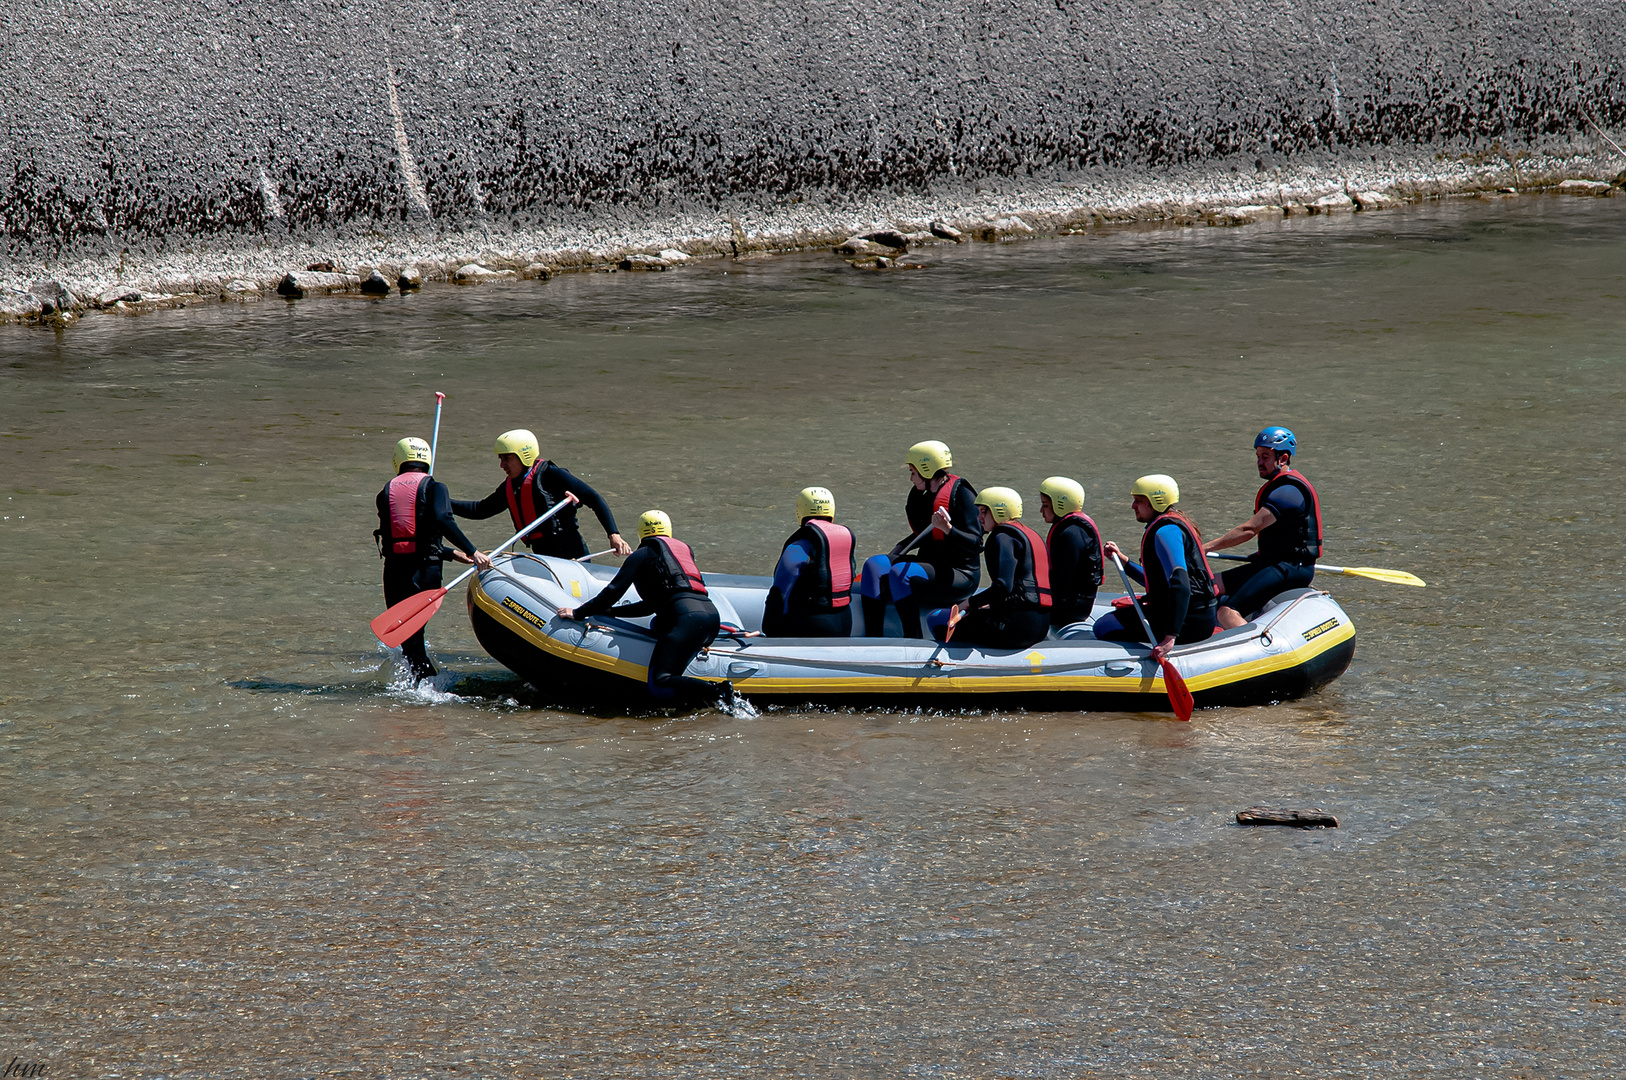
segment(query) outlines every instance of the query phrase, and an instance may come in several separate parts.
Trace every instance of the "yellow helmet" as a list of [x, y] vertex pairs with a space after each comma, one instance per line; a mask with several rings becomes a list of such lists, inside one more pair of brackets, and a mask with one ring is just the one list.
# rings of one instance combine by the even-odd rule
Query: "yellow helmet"
[[1177, 483], [1169, 476], [1164, 474], [1150, 474], [1138, 478], [1134, 483], [1131, 490], [1132, 495], [1141, 495], [1146, 497], [1155, 511], [1161, 513], [1179, 501], [1180, 496]]
[[985, 489], [977, 495], [974, 504], [988, 508], [996, 523], [1002, 524], [1022, 517], [1023, 505], [1019, 493], [1008, 487], [993, 486]]
[[499, 456], [509, 453], [517, 455], [524, 466], [528, 468], [535, 463], [540, 453], [538, 440], [532, 432], [526, 429], [514, 429], [501, 434], [496, 440], [494, 452]]
[[812, 486], [803, 489], [797, 496], [796, 505], [796, 515], [798, 522], [814, 517], [835, 519], [835, 507], [833, 495], [826, 487]]
[[952, 465], [952, 457], [949, 447], [940, 441], [929, 440], [917, 443], [910, 447], [906, 455], [906, 464], [914, 466], [924, 479], [930, 480], [940, 471], [949, 469]]
[[394, 448], [393, 463], [397, 471], [406, 462], [420, 462], [426, 465], [432, 465], [432, 453], [430, 445], [423, 440], [415, 437], [407, 437], [398, 441]]
[[1049, 497], [1055, 514], [1060, 517], [1082, 510], [1085, 498], [1085, 490], [1078, 482], [1066, 477], [1054, 476], [1046, 479], [1040, 484], [1040, 494]]
[[667, 514], [659, 510], [650, 510], [645, 512], [640, 516], [638, 524], [638, 533], [640, 541], [653, 536], [659, 536], [672, 537], [672, 530], [671, 521]]

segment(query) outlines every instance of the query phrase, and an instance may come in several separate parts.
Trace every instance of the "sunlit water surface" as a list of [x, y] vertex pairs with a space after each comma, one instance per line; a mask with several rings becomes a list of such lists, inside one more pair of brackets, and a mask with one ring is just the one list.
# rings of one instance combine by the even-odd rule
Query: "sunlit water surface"
[[[927, 270], [866, 276], [827, 254], [350, 301], [235, 305], [84, 323], [65, 333], [0, 326], [1, 603], [0, 1061], [48, 1062], [51, 1076], [1518, 1076], [1613, 1075], [1626, 1066], [1623, 924], [1622, 417], [1626, 415], [1626, 200], [1526, 199], [1227, 229], [1156, 229], [926, 251]], [[900, 537], [906, 445], [941, 437], [972, 482], [1034, 492], [1054, 472], [1079, 478], [1108, 536], [1134, 541], [1126, 488], [1141, 472], [1171, 472], [1210, 535], [1246, 518], [1255, 486], [1250, 437], [1266, 422], [1292, 426], [1326, 505], [1329, 561], [1418, 572], [1425, 591], [1324, 576], [1360, 629], [1355, 665], [1321, 695], [1269, 708], [1202, 711], [1189, 726], [1152, 714], [766, 711], [758, 720], [620, 709], [563, 712], [483, 656], [455, 596], [430, 626], [443, 675], [435, 691], [406, 690], [366, 624], [382, 607], [371, 504], [400, 435], [429, 435], [435, 389], [448, 392], [437, 473], [462, 497], [493, 489], [495, 433], [529, 425], [551, 455], [605, 491], [626, 528], [648, 506], [665, 508], [708, 570], [768, 573], [804, 484], [826, 484], [869, 551]], [[1253, 803], [1330, 809], [1337, 831], [1239, 829], [1232, 814]], [[482, 546], [507, 536], [497, 520], [470, 526]]]

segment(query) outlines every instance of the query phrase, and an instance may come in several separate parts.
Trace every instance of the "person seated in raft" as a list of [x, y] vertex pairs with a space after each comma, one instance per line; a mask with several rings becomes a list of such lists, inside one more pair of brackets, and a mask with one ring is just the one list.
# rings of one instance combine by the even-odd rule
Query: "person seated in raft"
[[[630, 555], [632, 548], [619, 533], [607, 502], [591, 487], [565, 469], [540, 456], [538, 438], [528, 429], [515, 429], [502, 433], [495, 442], [495, 452], [506, 479], [490, 495], [480, 500], [457, 500], [452, 503], [454, 514], [469, 519], [487, 519], [508, 509], [516, 533], [544, 514], [569, 493], [594, 512], [608, 536], [614, 555]], [[575, 506], [560, 512], [523, 540], [537, 554], [574, 560], [590, 553], [577, 524]]]
[[[689, 545], [673, 538], [670, 519], [663, 511], [649, 510], [639, 518], [640, 543], [601, 592], [578, 608], [560, 608], [557, 615], [564, 620], [582, 620], [605, 613], [624, 618], [655, 614], [650, 628], [656, 639], [648, 669], [648, 690], [658, 701], [678, 703], [716, 702], [720, 708], [731, 709], [736, 699], [730, 682], [717, 684], [682, 674], [699, 651], [712, 643], [720, 628], [720, 615], [711, 600]], [[635, 585], [641, 599], [635, 603], [611, 606]]]
[[[982, 546], [982, 532], [975, 503], [976, 491], [969, 482], [949, 472], [952, 462], [950, 448], [938, 440], [915, 443], [905, 456], [913, 489], [907, 497], [905, 511], [911, 533], [887, 555], [874, 555], [863, 564], [861, 583], [866, 636], [882, 637], [886, 602], [890, 598], [897, 608], [905, 637], [923, 637], [919, 617], [921, 606], [943, 607], [958, 603], [971, 595], [981, 578], [977, 558]], [[910, 541], [930, 526], [930, 533], [920, 542], [917, 558], [904, 559]]]
[[[393, 458], [396, 476], [381, 490], [375, 500], [380, 527], [375, 533], [384, 563], [382, 580], [387, 608], [421, 592], [441, 587], [443, 560], [448, 551], [440, 546], [442, 536], [451, 541], [457, 549], [450, 552], [458, 561], [474, 563], [483, 569], [491, 569], [491, 560], [474, 546], [454, 521], [447, 488], [431, 477], [432, 451], [429, 443], [411, 436], [397, 442]], [[402, 643], [402, 652], [415, 682], [438, 674], [427, 655], [424, 631], [420, 630]]]
[[928, 618], [939, 641], [945, 638], [950, 615], [957, 610], [963, 614], [952, 639], [954, 643], [996, 649], [1022, 649], [1039, 642], [1048, 636], [1052, 603], [1048, 554], [1042, 538], [1020, 521], [1024, 507], [1019, 493], [1007, 487], [989, 487], [976, 497], [981, 527], [987, 535], [984, 554], [990, 582], [988, 587], [957, 607], [932, 613]]
[[762, 622], [763, 633], [770, 636], [849, 637], [852, 630], [851, 587], [856, 577], [855, 542], [851, 529], [834, 523], [835, 507], [832, 493], [824, 487], [806, 487], [798, 494], [795, 505], [799, 528], [786, 540], [766, 599]]
[[1051, 525], [1045, 544], [1049, 560], [1053, 603], [1050, 610], [1051, 625], [1058, 628], [1090, 618], [1098, 589], [1104, 582], [1104, 566], [1099, 529], [1090, 517], [1082, 512], [1086, 492], [1077, 481], [1064, 477], [1049, 477], [1040, 484], [1040, 509], [1043, 520]]
[[1292, 457], [1296, 450], [1296, 436], [1283, 426], [1263, 428], [1254, 441], [1258, 475], [1265, 481], [1256, 495], [1253, 517], [1207, 545], [1210, 551], [1224, 550], [1257, 538], [1257, 549], [1245, 564], [1223, 572], [1217, 619], [1221, 627], [1228, 630], [1246, 624], [1246, 615], [1260, 610], [1272, 597], [1290, 589], [1310, 586], [1322, 545], [1322, 523], [1318, 495], [1308, 480], [1292, 468]]
[[[1175, 481], [1165, 474], [1142, 475], [1132, 486], [1132, 505], [1136, 519], [1145, 525], [1141, 546], [1142, 564], [1128, 563], [1127, 573], [1147, 587], [1139, 602], [1155, 636], [1151, 658], [1160, 663], [1175, 644], [1204, 640], [1213, 634], [1215, 627], [1214, 576], [1208, 566], [1198, 526], [1177, 509], [1179, 490]], [[1094, 623], [1095, 638], [1113, 641], [1146, 641], [1146, 633], [1127, 597]], [[1113, 541], [1107, 541], [1103, 546], [1106, 558], [1123, 558], [1123, 552]]]

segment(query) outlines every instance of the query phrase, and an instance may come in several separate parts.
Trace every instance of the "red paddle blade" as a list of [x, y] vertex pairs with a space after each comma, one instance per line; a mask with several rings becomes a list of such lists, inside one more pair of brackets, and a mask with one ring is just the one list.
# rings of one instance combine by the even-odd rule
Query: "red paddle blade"
[[951, 639], [955, 629], [964, 616], [964, 611], [957, 607], [952, 610], [947, 622], [944, 638], [944, 644], [947, 644]]
[[1181, 722], [1190, 722], [1194, 707], [1194, 698], [1184, 680], [1171, 661], [1165, 659], [1161, 666], [1162, 673], [1169, 699], [1176, 716]]
[[408, 638], [422, 629], [440, 607], [449, 589], [443, 587], [420, 592], [394, 605], [371, 621], [370, 626], [375, 635], [387, 646], [398, 647]]

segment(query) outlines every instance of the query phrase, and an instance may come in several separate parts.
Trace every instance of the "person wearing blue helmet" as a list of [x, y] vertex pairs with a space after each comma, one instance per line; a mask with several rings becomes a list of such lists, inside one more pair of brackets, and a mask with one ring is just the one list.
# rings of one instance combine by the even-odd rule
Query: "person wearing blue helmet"
[[1258, 473], [1265, 482], [1257, 492], [1253, 517], [1208, 544], [1209, 551], [1218, 551], [1257, 539], [1257, 550], [1246, 563], [1221, 575], [1223, 592], [1215, 618], [1222, 630], [1244, 626], [1248, 616], [1262, 608], [1273, 597], [1290, 589], [1310, 586], [1322, 545], [1322, 519], [1318, 495], [1309, 480], [1292, 468], [1292, 458], [1297, 448], [1296, 436], [1286, 427], [1270, 426], [1259, 432], [1254, 443]]

